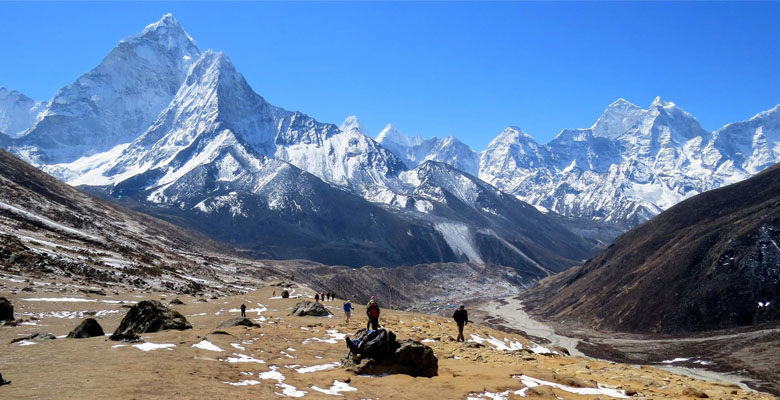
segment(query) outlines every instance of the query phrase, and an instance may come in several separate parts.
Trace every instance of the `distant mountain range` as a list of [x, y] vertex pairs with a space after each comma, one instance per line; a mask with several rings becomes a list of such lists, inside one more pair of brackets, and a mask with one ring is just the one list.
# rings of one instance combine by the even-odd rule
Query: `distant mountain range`
[[601, 329], [644, 333], [651, 332], [669, 333], [713, 330], [753, 325], [780, 320], [780, 212], [780, 163], [747, 180], [695, 196], [678, 204], [649, 221], [620, 236], [609, 248], [585, 264], [544, 280], [532, 289], [523, 293], [524, 301], [534, 312], [555, 320], [581, 323]]
[[[557, 217], [550, 216], [459, 169], [431, 159], [410, 169], [400, 157], [363, 133], [357, 122], [340, 127], [271, 105], [253, 91], [225, 54], [201, 50], [170, 14], [145, 28], [140, 34], [121, 41], [99, 65], [59, 91], [38, 113], [31, 111], [38, 103], [23, 101], [24, 107], [3, 106], [17, 132], [4, 138], [4, 146], [27, 161], [73, 185], [82, 186], [127, 205], [231, 244], [256, 257], [309, 259], [331, 264], [392, 266], [436, 262], [466, 262], [508, 265], [538, 278], [569, 268], [591, 255], [597, 243], [580, 238]], [[18, 129], [33, 114], [32, 125], [19, 133]]]

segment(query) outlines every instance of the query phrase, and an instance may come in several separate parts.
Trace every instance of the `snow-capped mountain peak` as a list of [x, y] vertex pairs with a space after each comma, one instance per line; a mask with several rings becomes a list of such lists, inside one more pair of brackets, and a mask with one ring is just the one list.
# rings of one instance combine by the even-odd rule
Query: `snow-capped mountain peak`
[[356, 132], [364, 135], [369, 136], [367, 130], [360, 120], [359, 120], [357, 116], [352, 115], [346, 118], [339, 128], [343, 132]]
[[38, 115], [45, 105], [43, 102], [38, 102], [15, 90], [10, 90], [0, 86], [0, 132], [7, 134], [10, 137], [18, 137], [22, 135], [24, 131], [33, 125], [36, 120]]
[[378, 135], [376, 141], [385, 145], [388, 141], [406, 147], [410, 147], [420, 145], [424, 140], [421, 136], [417, 135], [412, 137], [402, 133], [396, 128], [392, 124], [388, 124]]

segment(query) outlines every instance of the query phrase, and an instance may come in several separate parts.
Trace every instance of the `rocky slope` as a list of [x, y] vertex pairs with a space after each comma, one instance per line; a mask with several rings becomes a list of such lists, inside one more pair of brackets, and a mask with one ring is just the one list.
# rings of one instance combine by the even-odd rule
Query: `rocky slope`
[[[229, 248], [160, 220], [122, 208], [79, 191], [53, 178], [0, 149], [0, 270], [35, 277], [58, 277], [80, 281], [143, 288], [165, 288], [187, 293], [225, 293], [240, 290], [232, 284], [237, 269], [250, 264], [236, 258]], [[261, 277], [274, 273], [271, 269], [255, 268], [250, 276]]]
[[780, 229], [780, 165], [776, 165], [743, 182], [704, 193], [682, 202], [647, 222], [622, 235], [606, 250], [582, 266], [547, 279], [522, 296], [535, 313], [559, 321], [579, 322], [595, 328], [633, 332], [689, 332], [757, 325], [780, 320], [780, 278], [778, 236]]

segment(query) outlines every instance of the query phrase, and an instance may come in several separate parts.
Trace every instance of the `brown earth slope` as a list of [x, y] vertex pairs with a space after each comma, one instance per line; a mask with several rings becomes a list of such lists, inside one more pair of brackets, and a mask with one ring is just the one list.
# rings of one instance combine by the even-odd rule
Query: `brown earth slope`
[[[70, 339], [62, 337], [89, 315], [97, 319], [108, 334], [116, 328], [130, 303], [146, 299], [162, 300], [167, 305], [173, 297], [170, 293], [120, 289], [105, 296], [82, 293], [78, 285], [49, 279], [30, 279], [20, 276], [0, 275], [0, 296], [8, 297], [14, 304], [19, 326], [0, 326], [0, 373], [12, 384], [0, 386], [0, 398], [17, 399], [171, 399], [268, 399], [294, 396], [315, 399], [343, 396], [348, 399], [369, 398], [394, 399], [502, 399], [519, 398], [523, 393], [531, 398], [606, 399], [614, 395], [635, 395], [639, 397], [689, 399], [704, 395], [717, 399], [770, 399], [768, 395], [746, 392], [732, 385], [695, 380], [650, 367], [639, 367], [547, 353], [543, 346], [519, 335], [505, 333], [480, 326], [467, 325], [465, 334], [472, 341], [462, 344], [450, 340], [456, 328], [450, 319], [384, 309], [379, 322], [395, 331], [399, 339], [422, 340], [433, 348], [439, 360], [438, 377], [417, 379], [406, 375], [360, 376], [339, 367], [339, 361], [346, 351], [343, 334], [353, 332], [365, 324], [365, 307], [358, 305], [352, 322], [345, 324], [339, 302], [324, 303], [336, 314], [333, 318], [288, 316], [291, 308], [300, 298], [281, 299], [279, 287], [266, 287], [246, 294], [205, 299], [186, 295], [177, 296], [184, 304], [170, 306], [185, 315], [194, 329], [143, 334], [143, 343], [114, 342], [105, 337]], [[223, 328], [216, 333], [218, 324], [238, 315], [241, 303], [248, 305], [247, 316], [261, 326]], [[12, 340], [37, 332], [50, 332], [60, 338], [40, 342]], [[307, 298], [314, 293], [306, 288], [294, 287], [292, 295]], [[35, 293], [20, 290], [32, 284]]]

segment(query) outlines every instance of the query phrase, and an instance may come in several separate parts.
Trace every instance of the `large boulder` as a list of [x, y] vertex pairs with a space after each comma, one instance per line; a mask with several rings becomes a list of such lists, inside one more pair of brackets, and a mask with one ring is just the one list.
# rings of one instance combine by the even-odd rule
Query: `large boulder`
[[259, 326], [259, 325], [246, 318], [236, 317], [238, 318], [233, 318], [225, 321], [218, 325], [217, 329], [239, 326], [254, 327]]
[[282, 291], [281, 297], [285, 299], [289, 298], [290, 294], [288, 290], [283, 290], [285, 291]]
[[149, 333], [172, 329], [181, 330], [191, 329], [192, 326], [181, 313], [171, 310], [158, 301], [154, 300], [142, 301], [130, 308], [118, 327], [109, 339], [114, 340], [133, 340], [138, 339], [139, 335], [143, 333]]
[[0, 297], [0, 321], [14, 321], [13, 310], [13, 305], [4, 297]]
[[394, 352], [381, 358], [374, 358], [348, 353], [342, 360], [342, 366], [361, 375], [405, 374], [415, 377], [432, 377], [438, 375], [438, 360], [432, 348], [416, 341], [407, 340], [397, 343], [398, 346]]
[[296, 304], [293, 309], [290, 315], [297, 316], [328, 316], [333, 314], [324, 307], [321, 303], [305, 300]]
[[93, 318], [88, 318], [84, 320], [66, 336], [69, 338], [79, 339], [82, 338], [87, 338], [103, 336], [105, 335], [104, 331], [100, 324]]

